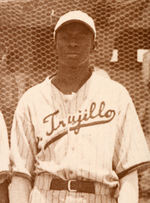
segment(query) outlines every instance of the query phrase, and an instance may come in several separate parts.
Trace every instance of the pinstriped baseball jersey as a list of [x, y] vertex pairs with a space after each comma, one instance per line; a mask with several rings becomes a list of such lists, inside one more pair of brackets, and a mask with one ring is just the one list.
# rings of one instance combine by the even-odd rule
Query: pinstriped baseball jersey
[[[104, 203], [109, 202], [116, 202], [109, 192], [109, 188], [115, 188], [119, 186], [119, 178], [138, 168], [142, 165], [149, 163], [150, 159], [150, 155], [145, 140], [133, 103], [126, 89], [118, 83], [108, 78], [101, 76], [94, 71], [91, 76], [79, 90], [71, 95], [65, 95], [56, 88], [51, 82], [51, 78], [48, 78], [43, 82], [30, 89], [24, 94], [19, 103], [15, 113], [11, 137], [11, 156], [14, 163], [13, 169], [14, 174], [26, 177], [30, 179], [33, 174], [35, 174], [35, 183], [30, 200], [31, 203], [40, 202], [45, 203], [49, 201], [52, 202], [100, 202]], [[67, 180], [73, 179], [82, 180], [93, 180], [95, 184], [96, 195], [93, 194], [73, 193], [66, 191], [49, 191], [51, 180], [54, 176]]]

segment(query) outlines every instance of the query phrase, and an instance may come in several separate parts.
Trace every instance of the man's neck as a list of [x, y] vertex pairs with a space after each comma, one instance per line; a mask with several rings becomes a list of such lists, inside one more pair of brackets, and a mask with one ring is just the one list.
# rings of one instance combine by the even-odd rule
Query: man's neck
[[53, 80], [52, 81], [53, 84], [61, 91], [65, 94], [71, 94], [73, 92], [77, 92], [80, 88], [87, 80], [91, 75], [91, 73], [88, 66], [81, 67], [77, 68], [73, 68], [63, 67], [59, 68], [57, 74]]

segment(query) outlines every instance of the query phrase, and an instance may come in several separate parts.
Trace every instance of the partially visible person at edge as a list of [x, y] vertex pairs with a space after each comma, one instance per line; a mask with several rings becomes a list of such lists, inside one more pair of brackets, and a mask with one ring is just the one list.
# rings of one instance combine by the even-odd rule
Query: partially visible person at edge
[[55, 46], [58, 57], [58, 69], [56, 74], [47, 78], [41, 83], [31, 88], [23, 95], [18, 104], [14, 117], [11, 135], [11, 158], [13, 162], [13, 175], [11, 184], [9, 188], [10, 203], [22, 202], [23, 203], [43, 203], [54, 202], [77, 203], [81, 202], [114, 203], [138, 203], [138, 181], [137, 170], [143, 166], [150, 164], [150, 155], [140, 123], [132, 101], [126, 89], [120, 84], [112, 80], [104, 74], [97, 71], [91, 71], [89, 58], [95, 47], [96, 31], [93, 19], [85, 13], [81, 11], [71, 11], [60, 17], [54, 29]]
[[8, 137], [6, 125], [2, 114], [0, 111], [0, 203], [9, 203], [8, 190], [8, 186], [10, 181], [11, 175], [10, 171], [9, 154], [9, 150]]
[[[7, 203], [9, 202], [8, 195], [8, 187], [10, 180], [10, 170], [9, 153], [9, 149], [8, 136], [7, 129], [3, 115], [0, 109], [0, 203]], [[5, 57], [5, 53], [6, 51], [4, 46], [0, 45], [0, 67], [2, 70], [3, 62]], [[1, 108], [1, 104], [0, 106]]]

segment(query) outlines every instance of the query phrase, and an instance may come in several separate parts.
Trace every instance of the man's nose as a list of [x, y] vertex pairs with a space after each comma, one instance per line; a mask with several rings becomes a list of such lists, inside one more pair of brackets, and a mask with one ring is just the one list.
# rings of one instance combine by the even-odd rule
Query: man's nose
[[71, 47], [77, 47], [78, 45], [77, 41], [75, 39], [71, 39], [69, 44], [70, 44]]

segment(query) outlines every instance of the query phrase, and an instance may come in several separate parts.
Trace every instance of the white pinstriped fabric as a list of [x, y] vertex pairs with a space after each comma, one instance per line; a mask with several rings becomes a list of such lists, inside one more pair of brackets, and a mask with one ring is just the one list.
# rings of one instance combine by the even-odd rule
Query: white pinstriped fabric
[[[51, 79], [47, 78], [44, 82], [32, 88], [25, 93], [20, 101], [15, 114], [12, 130], [11, 141], [12, 144], [11, 153], [14, 164], [13, 171], [28, 178], [34, 173], [36, 174], [34, 186], [30, 196], [30, 203], [65, 202], [88, 203], [86, 202], [113, 203], [118, 201], [111, 196], [111, 188], [119, 187], [119, 177], [129, 173], [130, 169], [135, 170], [142, 165], [150, 161], [150, 154], [132, 101], [125, 88], [108, 78], [101, 76], [94, 71], [92, 75], [88, 80], [79, 90], [78, 92], [68, 96], [63, 94], [51, 83]], [[67, 180], [71, 179], [84, 180], [90, 179], [97, 183], [95, 186], [96, 194], [78, 193], [63, 191], [54, 191], [49, 189], [52, 177], [58, 177]], [[56, 140], [53, 139], [62, 134], [63, 136]]]
[[9, 148], [8, 137], [6, 125], [4, 119], [4, 118], [1, 112], [0, 113], [0, 183], [1, 183], [6, 179], [9, 177], [10, 173], [10, 169], [9, 154]]
[[35, 187], [32, 192], [31, 201], [32, 202], [49, 203], [49, 202], [54, 203], [90, 203], [116, 203], [117, 201], [111, 197], [110, 196], [102, 195], [98, 195], [83, 193], [75, 193], [73, 192], [71, 193], [67, 191], [61, 190], [63, 191], [51, 191], [37, 190]]

